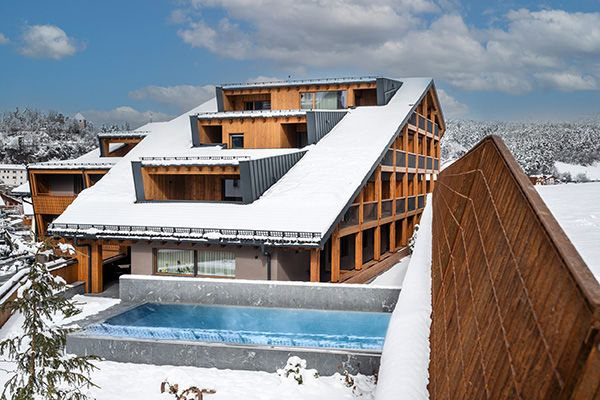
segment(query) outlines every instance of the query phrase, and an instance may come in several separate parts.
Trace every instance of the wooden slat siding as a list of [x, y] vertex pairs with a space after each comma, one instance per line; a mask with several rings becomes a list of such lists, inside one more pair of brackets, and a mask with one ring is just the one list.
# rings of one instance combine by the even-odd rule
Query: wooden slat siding
[[600, 398], [600, 286], [499, 137], [489, 136], [459, 160], [440, 173], [433, 195], [432, 299], [433, 305], [433, 320], [431, 329], [430, 394], [432, 399], [484, 398], [495, 399], [581, 399]]

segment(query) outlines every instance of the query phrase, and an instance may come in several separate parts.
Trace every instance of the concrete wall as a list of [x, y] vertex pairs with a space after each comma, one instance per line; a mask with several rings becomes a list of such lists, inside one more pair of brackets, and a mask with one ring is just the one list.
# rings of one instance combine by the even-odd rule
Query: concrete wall
[[[131, 273], [135, 275], [152, 275], [154, 271], [154, 260], [153, 249], [162, 248], [199, 250], [228, 251], [234, 253], [236, 258], [236, 279], [267, 279], [267, 266], [266, 257], [261, 254], [261, 248], [246, 246], [195, 245], [183, 243], [178, 246], [172, 243], [138, 243], [131, 245]], [[271, 280], [293, 280], [306, 281], [310, 279], [310, 256], [308, 251], [298, 251], [293, 249], [267, 248], [271, 255]]]

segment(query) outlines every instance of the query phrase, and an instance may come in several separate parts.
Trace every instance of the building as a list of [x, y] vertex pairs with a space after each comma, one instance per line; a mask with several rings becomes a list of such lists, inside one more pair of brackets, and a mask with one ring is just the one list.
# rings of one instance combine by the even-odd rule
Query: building
[[[114, 142], [127, 146], [133, 140], [140, 144], [119, 159], [106, 177], [79, 196], [50, 224], [48, 232], [72, 240], [80, 252], [79, 278], [87, 282], [89, 291], [103, 291], [103, 248], [116, 245], [130, 253], [131, 273], [326, 282], [363, 281], [401, 257], [424, 206], [426, 194], [432, 191], [439, 168], [440, 140], [446, 128], [433, 81], [425, 78], [395, 79], [368, 77], [217, 86], [215, 98], [170, 122], [147, 124], [137, 130], [145, 136], [100, 138], [104, 156], [119, 150], [110, 148]], [[31, 187], [35, 205], [36, 189]]]
[[26, 166], [19, 164], [0, 164], [0, 181], [4, 184], [8, 186], [13, 187], [21, 185], [27, 181], [27, 175]]

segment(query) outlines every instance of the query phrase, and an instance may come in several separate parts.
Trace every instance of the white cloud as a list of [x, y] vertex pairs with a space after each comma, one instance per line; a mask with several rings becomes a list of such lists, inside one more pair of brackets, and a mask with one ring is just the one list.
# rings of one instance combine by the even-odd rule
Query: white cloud
[[122, 106], [111, 110], [89, 110], [81, 112], [84, 117], [97, 125], [108, 124], [120, 124], [128, 123], [132, 128], [136, 128], [149, 122], [154, 122], [167, 121], [173, 118], [172, 116], [164, 113], [148, 111], [142, 112], [138, 111], [131, 107], [127, 106]]
[[[250, 59], [269, 59], [289, 70], [300, 71], [304, 68], [332, 68], [351, 65], [357, 69], [380, 74], [410, 76], [434, 76], [464, 90], [497, 90], [509, 93], [525, 93], [540, 86], [566, 90], [584, 90], [594, 86], [598, 76], [597, 67], [600, 56], [600, 13], [567, 12], [562, 10], [531, 11], [526, 9], [510, 11], [499, 19], [497, 15], [489, 16], [491, 23], [503, 22], [503, 28], [477, 29], [466, 24], [462, 16], [453, 11], [456, 7], [450, 2], [434, 2], [423, 0], [351, 0], [343, 2], [336, 0], [306, 1], [294, 0], [257, 0], [250, 7], [247, 0], [190, 0], [195, 9], [190, 20], [182, 21], [183, 26], [178, 32], [182, 39], [193, 47], [203, 48], [221, 56], [239, 60]], [[211, 24], [198, 13], [208, 7], [222, 7], [227, 15], [217, 23]], [[571, 77], [560, 76], [567, 69]], [[429, 13], [426, 19], [422, 13]]]
[[27, 57], [38, 58], [46, 58], [58, 60], [65, 57], [74, 55], [79, 50], [83, 50], [85, 46], [78, 43], [75, 39], [68, 37], [66, 33], [57, 26], [49, 25], [35, 25], [33, 26], [28, 26], [21, 37], [22, 44], [18, 51], [23, 55]]
[[275, 77], [261, 76], [263, 75], [252, 78], [250, 78], [245, 82], [249, 84], [256, 83], [276, 82], [279, 82], [283, 80]]
[[468, 106], [460, 102], [453, 97], [448, 94], [442, 89], [437, 89], [437, 92], [444, 116], [447, 118], [455, 118], [462, 117], [469, 113], [470, 110]]
[[0, 45], [3, 45], [9, 43], [10, 41], [4, 34], [0, 33]]
[[165, 87], [157, 86], [146, 86], [128, 93], [128, 97], [135, 99], [150, 99], [162, 104], [175, 106], [182, 111], [187, 111], [201, 104], [215, 96], [215, 87], [211, 85], [200, 86], [184, 85]]

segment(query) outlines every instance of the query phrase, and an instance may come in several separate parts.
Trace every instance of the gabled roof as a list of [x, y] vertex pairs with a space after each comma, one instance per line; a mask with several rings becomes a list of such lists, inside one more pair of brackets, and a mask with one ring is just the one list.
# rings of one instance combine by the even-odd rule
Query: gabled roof
[[[336, 126], [316, 144], [309, 147], [304, 157], [258, 199], [250, 204], [207, 203], [203, 202], [168, 203], [135, 203], [135, 194], [130, 161], [145, 157], [229, 155], [233, 151], [214, 147], [192, 148], [188, 113], [173, 120], [153, 127], [152, 132], [128, 154], [96, 185], [84, 191], [50, 227], [50, 232], [69, 236], [78, 235], [94, 237], [143, 238], [169, 239], [235, 243], [263, 243], [270, 245], [322, 246], [334, 227], [383, 156], [399, 131], [433, 83], [430, 78], [402, 79], [402, 85], [387, 105], [360, 107], [349, 110]], [[216, 111], [216, 103], [213, 99], [190, 113]], [[251, 154], [252, 150], [236, 150], [241, 153]]]

